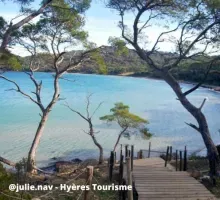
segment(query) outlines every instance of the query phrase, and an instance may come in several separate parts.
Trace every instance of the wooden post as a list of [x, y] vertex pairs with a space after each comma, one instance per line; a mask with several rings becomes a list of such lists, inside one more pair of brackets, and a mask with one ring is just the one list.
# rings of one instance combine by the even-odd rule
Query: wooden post
[[119, 185], [122, 184], [123, 174], [123, 170], [124, 164], [123, 163], [124, 157], [125, 156], [121, 155], [120, 160], [119, 173]]
[[183, 170], [186, 171], [187, 171], [187, 149], [185, 145], [184, 156], [184, 165]]
[[151, 146], [151, 142], [149, 142], [148, 157], [149, 158], [150, 158]]
[[116, 163], [116, 152], [114, 152], [114, 166]]
[[125, 148], [125, 157], [128, 157], [128, 145], [126, 145]]
[[[127, 172], [127, 179], [128, 183], [127, 184], [132, 186], [132, 179], [131, 164], [131, 158], [129, 157], [126, 158]], [[133, 200], [133, 190], [128, 190], [128, 200]]]
[[120, 159], [122, 155], [123, 154], [122, 149], [122, 145], [121, 143], [120, 155]]
[[[91, 188], [93, 173], [93, 166], [87, 166], [87, 175], [86, 180], [87, 186], [88, 184], [90, 188]], [[85, 190], [84, 196], [84, 200], [89, 200], [90, 198], [89, 194], [90, 190]]]
[[170, 146], [170, 154], [169, 161], [173, 160], [172, 159], [172, 146]]
[[212, 175], [213, 173], [212, 181], [215, 188], [217, 184], [216, 181], [216, 161], [214, 158], [213, 163], [213, 169], [212, 172], [213, 170]]
[[109, 180], [112, 181], [113, 168], [114, 162], [114, 153], [112, 150], [110, 156], [109, 169]]
[[139, 155], [140, 159], [143, 159], [143, 151], [141, 149]]
[[131, 157], [131, 150], [128, 150], [128, 157]]
[[167, 146], [167, 148], [165, 160], [165, 168], [167, 165], [169, 154], [169, 148], [171, 147]]
[[182, 151], [180, 151], [180, 157], [179, 170], [182, 171]]
[[134, 145], [132, 145], [131, 148], [131, 171], [133, 171], [133, 166], [134, 152]]
[[178, 171], [178, 150], [176, 150], [176, 171]]
[[[122, 190], [121, 193], [122, 191], [122, 200], [126, 200], [126, 191]], [[123, 179], [122, 184], [122, 185], [126, 185], [126, 183], [125, 179]]]

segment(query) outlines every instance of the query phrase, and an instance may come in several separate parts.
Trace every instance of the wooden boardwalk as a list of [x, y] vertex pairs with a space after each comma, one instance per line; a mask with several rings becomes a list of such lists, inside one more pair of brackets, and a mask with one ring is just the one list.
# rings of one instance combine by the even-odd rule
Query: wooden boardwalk
[[212, 194], [200, 183], [186, 172], [175, 171], [168, 163], [168, 167], [164, 167], [164, 161], [160, 158], [149, 158], [145, 159], [134, 160], [133, 169], [133, 181], [135, 181], [135, 185], [138, 195], [138, 200], [214, 200], [216, 199], [213, 194]]

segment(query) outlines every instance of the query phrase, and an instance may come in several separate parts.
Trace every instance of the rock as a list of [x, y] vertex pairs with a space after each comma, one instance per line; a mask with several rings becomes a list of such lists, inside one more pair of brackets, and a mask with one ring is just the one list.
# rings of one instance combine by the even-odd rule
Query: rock
[[57, 160], [57, 157], [52, 157], [54, 158], [50, 158], [53, 160]]
[[55, 168], [57, 172], [62, 173], [74, 172], [78, 167], [79, 166], [74, 163], [69, 161], [59, 161], [55, 163]]
[[77, 163], [81, 163], [83, 161], [81, 160], [82, 159], [76, 158], [72, 160], [72, 162]]
[[220, 92], [220, 87], [216, 87], [215, 86], [214, 91], [216, 91]]
[[210, 180], [210, 176], [206, 176], [208, 175], [204, 176], [199, 179], [203, 180], [201, 181]]
[[193, 170], [190, 174], [191, 176], [197, 179], [199, 179], [202, 175], [202, 173], [201, 172], [197, 170]]

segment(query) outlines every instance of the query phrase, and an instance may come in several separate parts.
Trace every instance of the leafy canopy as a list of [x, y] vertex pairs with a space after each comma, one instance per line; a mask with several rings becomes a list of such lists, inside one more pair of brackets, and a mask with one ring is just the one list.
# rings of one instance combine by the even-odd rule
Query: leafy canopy
[[8, 61], [8, 65], [9, 65], [11, 69], [20, 71], [22, 69], [22, 65], [21, 64], [16, 56], [11, 56], [13, 57], [10, 57]]
[[141, 125], [148, 124], [148, 121], [134, 114], [129, 111], [129, 106], [127, 105], [125, 105], [121, 102], [117, 103], [115, 103], [115, 106], [109, 111], [113, 114], [102, 116], [104, 117], [100, 117], [100, 121], [101, 120], [108, 122], [114, 122], [118, 123], [119, 126], [124, 129], [125, 128], [137, 128], [141, 126]]
[[[9, 25], [0, 15], [0, 41], [2, 42], [4, 37], [9, 29], [10, 28], [11, 29], [10, 36], [10, 37], [7, 42], [7, 45], [11, 46], [16, 44], [17, 39], [20, 35], [19, 36], [18, 31], [24, 24], [22, 23], [31, 23], [31, 20], [40, 15], [41, 17], [46, 18], [54, 17], [58, 20], [64, 22], [69, 21], [69, 26], [71, 23], [75, 25], [75, 29], [76, 29], [83, 24], [84, 24], [84, 18], [82, 14], [90, 7], [91, 0], [41, 0], [40, 6], [37, 8], [32, 9], [31, 6], [32, 7], [31, 3], [35, 2], [38, 3], [38, 1], [36, 0], [8, 0], [17, 3], [21, 6], [20, 13], [24, 13], [24, 17], [18, 22], [14, 23], [14, 19], [17, 19], [16, 15], [11, 21]], [[3, 2], [7, 3], [7, 0], [3, 0], [1, 1]], [[73, 30], [72, 28], [73, 34], [75, 34]], [[82, 37], [82, 32], [81, 35]]]
[[126, 42], [123, 40], [119, 38], [115, 37], [109, 37], [108, 42], [115, 50], [117, 55], [119, 56], [122, 55], [127, 55], [129, 52], [128, 48], [126, 46]]
[[102, 74], [104, 75], [108, 74], [108, 69], [107, 67], [104, 59], [101, 55], [100, 50], [97, 50], [93, 52], [92, 51], [91, 56], [92, 60], [94, 60], [98, 66], [98, 71], [97, 69], [98, 74]]
[[23, 26], [17, 39], [19, 44], [23, 45], [31, 54], [36, 54], [36, 50], [43, 50], [50, 53], [52, 47], [53, 54], [59, 54], [64, 51], [69, 47], [73, 47], [79, 43], [79, 42], [83, 43], [87, 40], [88, 34], [83, 30], [84, 22], [82, 17], [78, 14], [70, 15], [70, 12], [64, 13], [60, 16], [53, 10], [51, 10], [51, 13], [43, 16], [36, 24], [30, 24]]

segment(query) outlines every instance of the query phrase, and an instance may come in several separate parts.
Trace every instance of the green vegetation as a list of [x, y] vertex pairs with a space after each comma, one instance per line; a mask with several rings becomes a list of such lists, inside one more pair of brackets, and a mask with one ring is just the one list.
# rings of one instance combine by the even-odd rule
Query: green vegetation
[[21, 70], [22, 68], [22, 66], [20, 62], [16, 56], [11, 56], [13, 57], [10, 57], [8, 61], [8, 65], [9, 65], [11, 69], [13, 69], [17, 71], [17, 70]]
[[10, 200], [15, 198], [28, 199], [26, 200], [31, 199], [31, 195], [26, 192], [17, 193], [15, 192], [9, 191], [9, 185], [12, 184], [20, 183], [21, 179], [20, 180], [21, 176], [18, 174], [22, 174], [18, 171], [19, 168], [20, 170], [21, 166], [19, 162], [16, 167], [17, 170], [15, 174], [10, 173], [6, 171], [2, 164], [0, 162], [0, 200]]
[[6, 68], [8, 70], [16, 71], [20, 71], [22, 68], [22, 59], [17, 56], [12, 54], [8, 51], [3, 51], [5, 52], [0, 53], [0, 69], [2, 68]]
[[129, 51], [127, 47], [126, 46], [126, 42], [123, 40], [119, 38], [113, 37], [109, 37], [108, 43], [113, 47], [115, 51], [117, 56], [126, 55], [128, 55]]
[[[72, 70], [72, 72], [86, 73], [91, 74], [95, 73], [98, 74], [105, 74], [116, 75], [129, 73], [133, 76], [140, 77], [145, 77], [160, 78], [157, 72], [149, 68], [149, 66], [141, 60], [133, 50], [129, 49], [125, 50], [128, 52], [125, 54], [121, 54], [113, 47], [105, 46], [95, 52], [91, 52], [91, 59], [85, 63], [80, 68]], [[205, 63], [205, 59], [199, 62], [192, 61], [183, 63], [176, 68], [172, 69], [172, 73], [175, 78], [179, 80], [194, 82], [199, 82], [203, 80], [207, 71], [207, 67]], [[0, 57], [0, 65], [3, 66], [3, 63], [8, 66], [8, 69], [13, 70], [27, 69], [29, 57], [23, 58], [19, 58], [11, 54], [5, 54]], [[220, 86], [220, 64], [218, 61], [212, 68], [205, 82], [205, 84], [215, 85]], [[50, 66], [52, 62], [51, 56], [46, 53], [38, 53], [38, 59], [41, 60], [42, 66], [38, 71], [51, 71]], [[153, 58], [159, 60], [160, 58], [158, 55]], [[67, 55], [71, 56], [71, 51]]]
[[114, 152], [122, 136], [130, 136], [130, 134], [134, 133], [137, 131], [139, 131], [146, 136], [147, 134], [149, 139], [152, 135], [147, 133], [148, 128], [147, 130], [144, 126], [149, 123], [148, 121], [144, 119], [139, 116], [134, 114], [129, 111], [129, 106], [124, 104], [120, 102], [119, 103], [115, 103], [115, 105], [110, 111], [112, 114], [107, 115], [100, 117], [100, 120], [102, 120], [108, 123], [117, 123], [121, 129], [121, 131], [120, 131], [116, 142], [114, 148]]
[[101, 55], [99, 50], [96, 51], [91, 53], [92, 54], [91, 57], [95, 62], [96, 63], [98, 68], [97, 71], [98, 74], [104, 74], [104, 75], [108, 74], [108, 69], [107, 67], [104, 59]]

